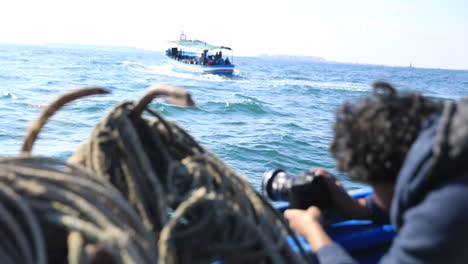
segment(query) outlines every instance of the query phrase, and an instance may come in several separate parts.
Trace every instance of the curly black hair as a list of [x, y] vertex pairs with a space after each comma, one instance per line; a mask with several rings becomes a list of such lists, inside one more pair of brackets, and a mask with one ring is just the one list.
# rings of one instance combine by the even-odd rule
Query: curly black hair
[[380, 81], [373, 83], [373, 94], [356, 102], [347, 102], [336, 111], [336, 121], [334, 125], [334, 138], [330, 146], [330, 151], [337, 162], [338, 170], [347, 173], [350, 179], [367, 183], [394, 183], [404, 160], [406, 154], [419, 133], [423, 120], [433, 114], [442, 110], [442, 102], [431, 100], [418, 93], [398, 94], [394, 87], [386, 82]]

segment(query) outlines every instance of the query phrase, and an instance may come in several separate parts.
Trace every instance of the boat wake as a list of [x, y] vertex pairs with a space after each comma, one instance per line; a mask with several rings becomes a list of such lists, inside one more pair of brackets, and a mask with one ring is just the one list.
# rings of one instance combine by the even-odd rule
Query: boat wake
[[168, 63], [157, 65], [148, 65], [137, 62], [130, 61], [126, 61], [122, 63], [127, 69], [139, 72], [148, 73], [173, 77], [184, 79], [192, 79], [204, 81], [222, 82], [225, 81], [234, 81], [246, 78], [241, 75], [241, 72], [235, 69], [233, 72], [233, 75], [227, 75], [205, 74], [199, 75], [187, 73], [176, 72], [172, 70], [172, 66]]

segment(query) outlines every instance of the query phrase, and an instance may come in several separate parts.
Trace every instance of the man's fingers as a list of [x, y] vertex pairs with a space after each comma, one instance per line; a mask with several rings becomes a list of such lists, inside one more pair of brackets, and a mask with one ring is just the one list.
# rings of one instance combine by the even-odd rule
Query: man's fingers
[[299, 209], [288, 209], [284, 211], [284, 216], [289, 219], [291, 217], [292, 217], [300, 211]]
[[324, 179], [329, 188], [332, 188], [336, 186], [341, 187], [342, 187], [342, 183], [333, 175], [322, 169], [318, 169], [313, 171], [314, 175], [321, 177]]
[[332, 180], [334, 182], [339, 182], [337, 178], [332, 174], [326, 170], [321, 168], [317, 168], [319, 169], [314, 169], [310, 171], [313, 173], [317, 176], [321, 176], [327, 179], [328, 180]]
[[314, 169], [310, 171], [316, 175], [331, 177], [333, 177], [333, 175], [324, 169], [322, 168], [316, 168], [318, 169]]

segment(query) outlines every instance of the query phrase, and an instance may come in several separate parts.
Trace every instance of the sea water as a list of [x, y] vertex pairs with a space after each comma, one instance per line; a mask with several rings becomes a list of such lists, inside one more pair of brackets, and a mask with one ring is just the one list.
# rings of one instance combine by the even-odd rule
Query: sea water
[[236, 66], [235, 74], [231, 76], [197, 75], [176, 73], [171, 70], [162, 52], [123, 48], [65, 45], [49, 45], [35, 46], [0, 44], [0, 157], [18, 155], [28, 124], [37, 118], [45, 106], [60, 94], [87, 85], [94, 85], [106, 88], [113, 92], [108, 95], [87, 97], [73, 102], [61, 109], [46, 125], [33, 149], [33, 154], [53, 157], [65, 160], [74, 152], [82, 141], [88, 138], [93, 127], [105, 114], [110, 107], [122, 101], [138, 100], [153, 84], [165, 83], [182, 87], [190, 91], [196, 104], [197, 108], [182, 108], [156, 100], [151, 104], [151, 108], [168, 118], [176, 121], [201, 143], [219, 156], [230, 166], [247, 177], [254, 186], [259, 190], [263, 173], [270, 168], [281, 168], [293, 174], [313, 168], [321, 167], [329, 170], [343, 180], [347, 189], [360, 188], [361, 184], [348, 181], [346, 176], [335, 169], [335, 162], [327, 150], [331, 140], [335, 109], [345, 101], [369, 95], [371, 83], [379, 79], [389, 81], [401, 90], [420, 92], [435, 99], [454, 100], [468, 95], [468, 71], [398, 67], [246, 57], [235, 57], [231, 60]]

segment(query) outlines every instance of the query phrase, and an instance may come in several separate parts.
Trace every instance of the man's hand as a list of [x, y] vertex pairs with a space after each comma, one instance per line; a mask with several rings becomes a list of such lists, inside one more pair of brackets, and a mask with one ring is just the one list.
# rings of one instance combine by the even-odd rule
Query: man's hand
[[284, 215], [289, 222], [289, 226], [294, 230], [300, 235], [307, 237], [309, 231], [311, 226], [315, 224], [322, 225], [322, 216], [321, 212], [319, 208], [315, 206], [310, 206], [307, 210], [293, 209], [289, 209], [284, 212]]
[[289, 209], [284, 212], [284, 216], [289, 222], [289, 226], [297, 233], [305, 238], [309, 243], [312, 247], [313, 251], [316, 252], [321, 248], [326, 245], [332, 243], [331, 238], [327, 235], [322, 226], [322, 216], [321, 212], [319, 208], [315, 206], [310, 206], [307, 210], [293, 209]]
[[369, 214], [366, 205], [365, 199], [355, 199], [349, 195], [343, 187], [341, 182], [333, 175], [327, 171], [323, 169], [315, 169], [310, 171], [315, 175], [323, 178], [333, 203], [332, 210], [331, 208], [330, 212], [332, 216], [347, 219], [369, 219]]

